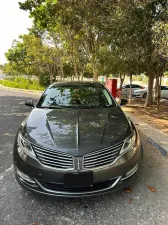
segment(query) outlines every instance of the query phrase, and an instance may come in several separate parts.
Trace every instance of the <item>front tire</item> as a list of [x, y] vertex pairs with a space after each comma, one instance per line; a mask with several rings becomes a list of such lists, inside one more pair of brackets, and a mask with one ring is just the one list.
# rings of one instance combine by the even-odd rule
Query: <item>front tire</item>
[[143, 98], [146, 98], [147, 97], [147, 93], [144, 93], [143, 96]]

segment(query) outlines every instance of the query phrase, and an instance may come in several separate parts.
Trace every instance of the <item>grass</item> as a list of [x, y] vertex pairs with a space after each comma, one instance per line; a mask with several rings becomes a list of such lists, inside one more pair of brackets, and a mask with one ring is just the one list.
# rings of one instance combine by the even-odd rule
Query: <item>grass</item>
[[37, 90], [42, 91], [46, 88], [44, 87], [39, 85], [37, 80], [33, 79], [34, 80], [27, 81], [29, 80], [23, 77], [14, 77], [10, 79], [8, 78], [9, 79], [0, 80], [0, 84], [4, 86], [15, 88], [22, 89], [33, 90]]

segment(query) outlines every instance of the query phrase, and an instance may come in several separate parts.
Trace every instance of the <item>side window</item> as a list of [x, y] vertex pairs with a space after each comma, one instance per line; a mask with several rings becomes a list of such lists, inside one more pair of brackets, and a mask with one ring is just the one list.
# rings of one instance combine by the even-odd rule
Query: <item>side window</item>
[[140, 90], [141, 86], [139, 85], [134, 85], [134, 88], [139, 88]]
[[163, 86], [162, 85], [161, 90], [168, 90], [168, 86]]
[[124, 88], [130, 88], [130, 85], [125, 85]]
[[166, 87], [167, 86], [161, 86], [161, 90], [167, 90]]

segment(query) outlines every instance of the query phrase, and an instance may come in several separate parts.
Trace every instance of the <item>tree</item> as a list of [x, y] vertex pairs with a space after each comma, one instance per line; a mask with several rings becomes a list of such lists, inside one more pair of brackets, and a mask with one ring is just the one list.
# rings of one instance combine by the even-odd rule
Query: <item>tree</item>
[[[146, 106], [150, 105], [152, 101], [153, 78], [159, 76], [165, 71], [167, 60], [166, 53], [161, 43], [164, 38], [165, 40], [167, 15], [167, 0], [151, 0], [145, 1], [127, 0], [123, 1], [95, 0], [92, 1], [88, 0], [83, 1], [77, 0], [67, 0], [63, 1], [59, 0], [41, 0], [39, 1], [27, 0], [23, 3], [20, 3], [20, 7], [24, 10], [28, 10], [34, 19], [34, 23], [37, 28], [54, 36], [57, 44], [60, 44], [66, 57], [72, 62], [76, 75], [79, 79], [81, 73], [83, 75], [88, 63], [90, 64], [94, 75], [94, 80], [97, 80], [98, 75], [101, 71], [102, 62], [112, 61], [112, 65], [105, 66], [105, 63], [103, 67], [107, 72], [117, 70], [117, 74], [135, 74], [143, 72], [149, 77], [148, 86], [148, 95], [146, 101]], [[110, 52], [110, 57], [106, 54], [102, 55], [103, 47], [106, 52]]]
[[[50, 32], [55, 32], [59, 34], [60, 40], [64, 45], [68, 47], [68, 52], [74, 65], [74, 70], [78, 78], [80, 72], [83, 77], [84, 72], [88, 59], [92, 65], [93, 72], [95, 82], [98, 78], [98, 57], [104, 34], [102, 32], [101, 27], [104, 26], [104, 22], [102, 19], [107, 11], [108, 8], [111, 8], [111, 4], [108, 0], [100, 1], [88, 1], [90, 0], [82, 1], [76, 1], [72, 0], [68, 1], [55, 1], [51, 0], [33, 1], [28, 0], [23, 3], [20, 3], [20, 7], [25, 10], [30, 10], [30, 15], [34, 18], [34, 22], [37, 26]], [[101, 15], [101, 21], [97, 20]], [[82, 67], [81, 71], [78, 70]]]
[[[111, 43], [115, 46], [117, 46], [124, 51], [130, 60], [132, 56], [132, 64], [133, 68], [131, 70], [135, 71], [134, 73], [138, 71], [140, 72], [144, 72], [148, 75], [149, 79], [148, 84], [148, 95], [146, 99], [146, 106], [150, 105], [152, 101], [152, 95], [153, 83], [154, 77], [162, 71], [163, 71], [165, 67], [158, 51], [157, 45], [153, 42], [154, 38], [153, 25], [158, 22], [165, 21], [167, 17], [167, 0], [162, 0], [136, 1], [132, 1], [126, 0], [116, 5], [116, 13], [114, 14], [115, 20], [113, 17], [113, 37]], [[136, 68], [134, 69], [134, 64], [136, 64]]]

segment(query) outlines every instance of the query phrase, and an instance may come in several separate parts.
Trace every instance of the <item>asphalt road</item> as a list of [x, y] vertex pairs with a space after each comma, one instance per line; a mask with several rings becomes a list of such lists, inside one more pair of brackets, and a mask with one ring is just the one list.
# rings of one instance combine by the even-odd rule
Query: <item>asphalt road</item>
[[[12, 162], [12, 150], [15, 134], [20, 124], [30, 111], [30, 109], [24, 106], [24, 101], [28, 99], [37, 99], [37, 95], [35, 95], [17, 91], [8, 91], [10, 90], [0, 88], [0, 225], [29, 225], [35, 222], [37, 222], [42, 225], [127, 225], [168, 225], [168, 159], [160, 155], [151, 145], [147, 143], [143, 136], [142, 140], [144, 148], [144, 159], [136, 180], [131, 186], [131, 192], [127, 193], [123, 191], [120, 191], [102, 196], [79, 199], [68, 199], [54, 198], [37, 195], [22, 189], [17, 183], [14, 176]], [[154, 186], [158, 192], [154, 193], [148, 190], [147, 185]]]

